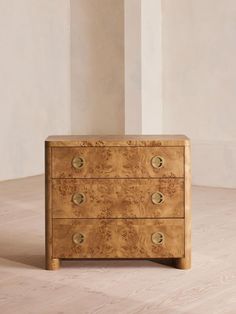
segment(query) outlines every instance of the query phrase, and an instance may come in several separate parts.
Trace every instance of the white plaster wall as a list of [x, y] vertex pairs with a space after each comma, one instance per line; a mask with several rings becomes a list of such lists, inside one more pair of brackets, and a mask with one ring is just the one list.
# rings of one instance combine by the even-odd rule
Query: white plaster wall
[[[235, 83], [236, 79], [236, 38], [236, 3], [232, 0], [162, 0], [162, 13], [159, 0], [71, 0], [71, 21], [70, 18], [70, 1], [62, 0], [0, 0], [0, 114], [1, 118], [0, 129], [1, 152], [0, 157], [0, 180], [43, 173], [43, 141], [48, 134], [61, 134], [74, 133], [100, 134], [139, 133], [185, 133], [192, 139], [193, 163], [193, 183], [203, 185], [236, 187], [236, 108], [234, 104], [236, 99]], [[162, 84], [159, 76], [162, 70]]]
[[162, 132], [162, 105], [161, 94], [162, 90], [161, 61], [161, 0], [124, 0], [125, 6], [125, 134], [158, 134]]
[[69, 64], [70, 56], [69, 33], [70, 5], [69, 1], [61, 0], [0, 0], [0, 7], [0, 120], [0, 143], [1, 147], [0, 158], [0, 180], [34, 175], [44, 172], [44, 139], [49, 134], [68, 133], [70, 129], [70, 87]]
[[141, 14], [142, 6], [142, 0], [124, 0], [125, 23], [124, 24], [124, 38], [125, 44], [124, 48], [125, 52], [125, 104], [124, 102], [125, 110], [125, 134], [141, 134], [142, 132], [142, 65], [141, 67], [142, 53], [141, 33], [142, 25], [142, 18]]
[[162, 74], [161, 63], [162, 57], [161, 52], [162, 36], [161, 32], [162, 26], [161, 15], [161, 0], [142, 0], [141, 3], [141, 77], [142, 85], [141, 83], [142, 95], [142, 134], [162, 134], [162, 116], [163, 112], [162, 93]]
[[162, 16], [163, 26], [163, 44], [162, 48], [163, 62], [163, 95], [164, 111], [163, 120], [165, 133], [185, 133], [192, 139], [193, 179], [193, 184], [229, 187], [236, 187], [236, 90], [235, 86], [236, 78], [236, 18], [236, 2], [232, 0], [163, 0]]
[[124, 0], [71, 0], [71, 96], [72, 98], [71, 109], [72, 134], [117, 134], [124, 133]]

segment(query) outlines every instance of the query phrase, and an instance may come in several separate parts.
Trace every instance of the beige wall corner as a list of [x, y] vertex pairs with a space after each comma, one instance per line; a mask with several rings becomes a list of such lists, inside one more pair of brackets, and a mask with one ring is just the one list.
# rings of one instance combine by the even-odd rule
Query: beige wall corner
[[162, 107], [161, 90], [162, 86], [161, 65], [161, 0], [125, 0], [125, 130], [126, 134], [162, 134]]
[[124, 133], [124, 0], [118, 0], [114, 1], [106, 0], [71, 0], [71, 7], [71, 95], [72, 99], [71, 106], [71, 112], [72, 134], [117, 134]]
[[142, 26], [141, 13], [141, 4], [142, 0], [124, 0], [125, 10], [125, 27], [124, 31], [125, 37], [125, 102], [125, 134], [142, 134], [142, 90], [141, 61], [142, 57], [141, 44], [141, 30]]
[[162, 134], [162, 114], [163, 110], [162, 95], [162, 67], [161, 63], [162, 59], [161, 51], [162, 39], [162, 23], [161, 0], [142, 0], [141, 11], [141, 53], [141, 69], [142, 77], [141, 75], [142, 87], [142, 134]]

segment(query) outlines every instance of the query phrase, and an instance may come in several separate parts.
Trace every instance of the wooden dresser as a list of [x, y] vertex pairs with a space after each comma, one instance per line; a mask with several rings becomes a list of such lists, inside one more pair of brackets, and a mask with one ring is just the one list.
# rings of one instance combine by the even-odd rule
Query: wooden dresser
[[191, 217], [190, 200], [191, 196], [190, 153], [190, 143], [188, 138], [184, 136], [130, 136], [52, 136], [47, 138], [45, 143], [46, 171], [46, 269], [54, 270], [59, 268], [61, 259], [107, 259], [111, 258], [128, 259], [150, 259], [171, 258], [177, 268], [186, 269], [191, 267]]

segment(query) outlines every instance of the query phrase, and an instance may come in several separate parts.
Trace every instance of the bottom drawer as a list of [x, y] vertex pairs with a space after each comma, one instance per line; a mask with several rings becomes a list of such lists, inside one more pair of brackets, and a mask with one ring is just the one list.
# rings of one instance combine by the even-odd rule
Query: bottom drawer
[[53, 219], [53, 254], [54, 258], [135, 258], [184, 257], [184, 219]]

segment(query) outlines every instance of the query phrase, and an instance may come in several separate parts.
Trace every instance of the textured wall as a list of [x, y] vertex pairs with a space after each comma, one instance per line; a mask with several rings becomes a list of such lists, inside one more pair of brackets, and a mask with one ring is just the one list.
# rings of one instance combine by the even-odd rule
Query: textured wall
[[[0, 108], [1, 112], [0, 135], [1, 147], [0, 162], [2, 166], [0, 172], [0, 180], [32, 175], [43, 172], [43, 140], [49, 134], [70, 133], [89, 134], [120, 133], [134, 131], [146, 133], [185, 133], [191, 137], [193, 145], [193, 183], [203, 185], [236, 187], [236, 137], [235, 108], [236, 94], [235, 84], [236, 78], [236, 37], [236, 3], [232, 0], [162, 0], [162, 18], [159, 11], [161, 0], [71, 0], [39, 0], [0, 0], [0, 69]], [[159, 79], [161, 54], [162, 56], [162, 89]], [[158, 47], [161, 39], [162, 51], [158, 53]], [[162, 20], [162, 34], [159, 33]]]
[[142, 91], [141, 62], [142, 58], [141, 39], [141, 30], [142, 26], [141, 15], [141, 9], [142, 0], [124, 0], [125, 10], [125, 24], [124, 37], [125, 43], [124, 47], [125, 55], [125, 101], [124, 105], [125, 109], [125, 134], [142, 134]]
[[142, 79], [142, 134], [158, 134], [162, 133], [162, 116], [163, 112], [162, 91], [162, 78], [161, 61], [162, 57], [161, 52], [162, 39], [161, 28], [162, 30], [161, 21], [161, 0], [142, 0], [142, 10], [141, 14], [142, 18], [141, 44], [142, 63], [141, 67]]
[[70, 98], [70, 88], [69, 65], [70, 56], [69, 33], [70, 12], [69, 1], [57, 0], [0, 0], [0, 7], [0, 85], [1, 89], [0, 96], [0, 142], [1, 146], [0, 161], [0, 180], [26, 176], [42, 173], [44, 169], [44, 151], [43, 142], [47, 134], [68, 133], [70, 128], [69, 112]]
[[124, 0], [71, 0], [71, 80], [72, 84], [71, 89], [71, 111], [72, 133], [85, 134], [118, 134], [124, 132]]
[[236, 90], [235, 86], [236, 78], [236, 43], [235, 39], [236, 33], [236, 2], [232, 0], [164, 0], [162, 10], [163, 32], [163, 44], [162, 48], [163, 62], [163, 92], [164, 114], [164, 132], [169, 133], [185, 133], [192, 138], [193, 148], [193, 180], [194, 184], [230, 187], [236, 187], [236, 105]]
[[162, 132], [162, 112], [161, 89], [162, 82], [161, 71], [161, 0], [124, 0], [125, 6], [125, 134], [158, 134]]

